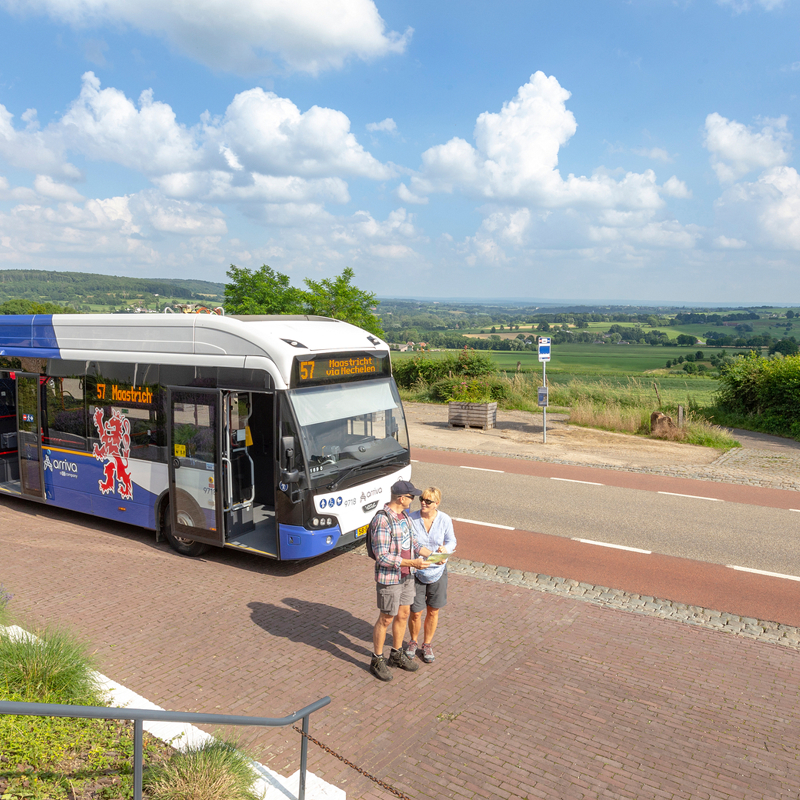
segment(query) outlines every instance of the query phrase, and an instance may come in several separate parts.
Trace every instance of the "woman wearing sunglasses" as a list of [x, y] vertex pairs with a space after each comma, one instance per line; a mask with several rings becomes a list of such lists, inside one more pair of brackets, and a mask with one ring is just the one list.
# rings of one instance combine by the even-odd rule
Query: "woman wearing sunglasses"
[[[447, 602], [447, 568], [446, 561], [415, 573], [416, 597], [411, 607], [408, 625], [411, 640], [405, 648], [406, 655], [413, 659], [421, 648], [424, 663], [432, 663], [435, 659], [431, 644], [438, 624], [439, 611]], [[446, 513], [439, 511], [441, 492], [437, 487], [430, 487], [422, 492], [420, 499], [422, 509], [410, 513], [415, 535], [420, 546], [428, 549], [435, 553], [452, 553], [457, 545], [451, 518]], [[420, 649], [419, 640], [421, 626], [424, 636]], [[427, 608], [423, 627], [421, 613]]]

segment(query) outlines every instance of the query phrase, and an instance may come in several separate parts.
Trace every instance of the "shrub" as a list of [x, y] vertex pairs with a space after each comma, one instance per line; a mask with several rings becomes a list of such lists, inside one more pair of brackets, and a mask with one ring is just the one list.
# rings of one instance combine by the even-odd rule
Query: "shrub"
[[431, 385], [449, 376], [458, 377], [480, 378], [495, 373], [495, 366], [489, 354], [465, 348], [457, 353], [449, 353], [439, 358], [421, 355], [410, 359], [400, 360], [393, 364], [393, 373], [396, 381], [401, 388], [408, 389], [421, 382]]
[[260, 800], [253, 787], [256, 777], [250, 758], [231, 742], [217, 739], [212, 739], [196, 747], [189, 748], [184, 752], [177, 752], [166, 762], [149, 767], [142, 778], [150, 800]]
[[452, 377], [440, 379], [430, 387], [428, 393], [430, 398], [438, 402], [486, 402], [499, 401], [505, 399], [508, 393], [507, 382], [500, 378], [491, 377], [479, 379], [475, 378], [471, 379]]
[[55, 628], [39, 632], [37, 637], [26, 634], [18, 636], [5, 635], [0, 637], [0, 688], [7, 694], [20, 696], [27, 701], [75, 704], [102, 704], [102, 699], [96, 683], [94, 658], [88, 653], [86, 645], [65, 629]]
[[761, 415], [763, 424], [777, 432], [790, 432], [792, 424], [800, 418], [800, 356], [764, 358], [754, 352], [745, 357], [736, 359], [732, 364], [722, 367], [720, 377], [722, 385], [717, 395], [717, 402], [723, 411], [743, 415]]

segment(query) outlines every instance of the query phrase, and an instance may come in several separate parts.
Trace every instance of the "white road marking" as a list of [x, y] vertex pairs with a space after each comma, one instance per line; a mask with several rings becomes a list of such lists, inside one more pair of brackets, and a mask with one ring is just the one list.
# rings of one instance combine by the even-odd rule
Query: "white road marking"
[[718, 498], [707, 497], [676, 493], [662, 491], [658, 491], [659, 494], [666, 495], [682, 497], [694, 499], [700, 499], [718, 502], [724, 502], [722, 499]]
[[501, 529], [506, 530], [515, 530], [515, 528], [513, 527], [496, 524], [468, 519], [460, 518], [452, 518], [456, 521], [471, 524]]
[[552, 480], [577, 483], [582, 484], [599, 486], [603, 486], [604, 484], [596, 482], [592, 482], [579, 480], [562, 478], [556, 477], [551, 477]]
[[767, 571], [733, 565], [726, 565], [730, 568], [739, 571], [743, 571], [756, 574], [792, 580], [796, 581], [800, 581], [800, 577]]
[[651, 554], [653, 551], [638, 548], [603, 542], [578, 538], [574, 538], [573, 541], [577, 541], [583, 543], [602, 546], [617, 549], [646, 554]]
[[800, 512], [800, 509], [788, 509], [791, 511]]
[[497, 473], [504, 473], [504, 470], [498, 470], [485, 468], [481, 468], [470, 466], [460, 465], [460, 468], [475, 470], [480, 471], [485, 471]]

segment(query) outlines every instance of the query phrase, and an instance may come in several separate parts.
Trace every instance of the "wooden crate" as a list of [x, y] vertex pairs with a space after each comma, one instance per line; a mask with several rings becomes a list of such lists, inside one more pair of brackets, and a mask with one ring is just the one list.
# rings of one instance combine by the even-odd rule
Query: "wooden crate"
[[496, 427], [497, 402], [485, 403], [451, 402], [448, 405], [448, 423], [450, 427], [458, 427], [487, 429]]

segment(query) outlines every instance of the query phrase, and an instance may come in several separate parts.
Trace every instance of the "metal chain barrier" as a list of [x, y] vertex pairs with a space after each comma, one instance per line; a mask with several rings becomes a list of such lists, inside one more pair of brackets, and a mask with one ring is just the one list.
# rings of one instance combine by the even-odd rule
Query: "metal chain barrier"
[[328, 753], [332, 755], [339, 760], [362, 775], [366, 777], [401, 800], [412, 800], [409, 797], [395, 788], [357, 766], [324, 744], [307, 733], [297, 726], [292, 726], [293, 729]]

